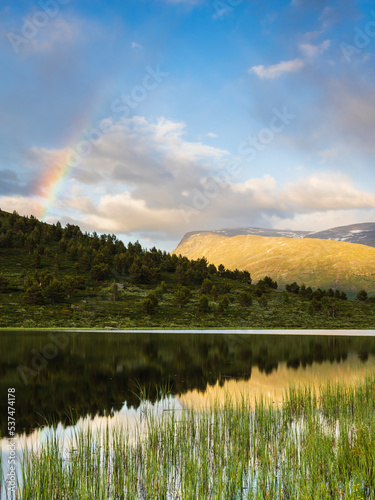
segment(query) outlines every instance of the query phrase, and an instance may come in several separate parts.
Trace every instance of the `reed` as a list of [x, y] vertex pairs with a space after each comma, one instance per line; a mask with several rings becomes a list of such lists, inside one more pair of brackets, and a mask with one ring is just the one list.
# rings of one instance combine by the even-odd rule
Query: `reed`
[[139, 422], [133, 427], [107, 425], [95, 434], [88, 428], [77, 430], [69, 443], [63, 442], [56, 432], [37, 450], [25, 450], [21, 466], [22, 474], [20, 485], [23, 499], [176, 499], [192, 500], [198, 499], [348, 499], [355, 500], [375, 498], [375, 374], [359, 382], [353, 387], [328, 383], [316, 393], [312, 387], [290, 387], [279, 408], [271, 401], [259, 399], [253, 407], [245, 394], [236, 403], [228, 396], [225, 404], [198, 409], [156, 411], [149, 405]]

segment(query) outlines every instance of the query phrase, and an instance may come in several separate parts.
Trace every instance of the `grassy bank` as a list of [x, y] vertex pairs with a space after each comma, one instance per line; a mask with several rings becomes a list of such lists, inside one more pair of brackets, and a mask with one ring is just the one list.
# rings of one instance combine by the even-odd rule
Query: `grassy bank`
[[146, 499], [243, 499], [247, 498], [268, 499], [375, 499], [375, 374], [354, 387], [327, 385], [316, 394], [311, 388], [290, 388], [281, 405], [269, 401], [258, 401], [254, 409], [245, 396], [236, 404], [228, 397], [224, 405], [183, 411], [144, 412], [140, 422], [135, 429], [109, 426], [99, 437], [89, 432], [77, 432], [74, 440], [62, 448], [58, 438], [51, 438], [36, 452], [26, 452], [22, 465], [23, 477], [20, 489], [23, 499], [107, 498]]
[[[23, 291], [0, 294], [0, 328], [17, 329], [104, 329], [108, 327], [128, 330], [157, 328], [176, 329], [281, 329], [369, 329], [375, 324], [375, 308], [373, 302], [347, 301], [337, 301], [334, 305], [335, 309], [329, 309], [331, 302], [325, 301], [319, 311], [310, 310], [311, 301], [294, 294], [275, 290], [268, 290], [263, 293], [263, 301], [258, 300], [256, 286], [235, 283], [226, 295], [228, 303], [224, 311], [218, 311], [222, 295], [208, 301], [207, 310], [200, 310], [201, 287], [191, 286], [191, 296], [188, 303], [181, 308], [177, 307], [175, 301], [178, 285], [169, 284], [170, 290], [159, 296], [158, 304], [153, 312], [149, 314], [144, 313], [141, 306], [150, 294], [155, 293], [156, 288], [150, 285], [135, 287], [130, 284], [113, 299], [109, 291], [109, 283], [102, 283], [103, 289], [98, 286], [98, 295], [88, 296], [86, 291], [80, 291], [73, 297], [62, 304], [26, 305], [22, 302]], [[241, 294], [248, 291], [253, 299], [251, 305], [245, 306], [240, 304]], [[219, 278], [211, 278], [218, 290], [221, 284]]]

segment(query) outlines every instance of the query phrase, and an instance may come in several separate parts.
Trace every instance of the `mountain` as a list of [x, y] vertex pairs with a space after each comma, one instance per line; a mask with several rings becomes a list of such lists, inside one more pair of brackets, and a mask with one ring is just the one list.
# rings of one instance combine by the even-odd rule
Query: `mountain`
[[365, 245], [375, 247], [375, 223], [361, 223], [359, 224], [355, 224], [337, 227], [317, 232], [311, 233], [303, 237], [313, 238], [333, 240]]
[[[339, 288], [353, 293], [363, 288], [370, 292], [375, 292], [375, 248], [367, 245], [309, 237], [262, 236], [251, 234], [227, 235], [227, 230], [213, 232], [188, 233], [173, 253], [193, 259], [204, 257], [211, 263], [217, 265], [221, 263], [227, 268], [231, 269], [248, 270], [255, 281], [260, 279], [267, 275], [276, 280], [281, 286], [294, 281], [307, 284], [305, 286], [328, 288]], [[335, 235], [339, 234], [345, 237], [349, 234], [358, 235], [362, 233], [351, 233], [347, 231], [342, 231], [338, 233], [331, 232]]]
[[361, 223], [344, 226], [341, 226], [317, 232], [305, 231], [282, 230], [254, 227], [230, 228], [208, 231], [195, 231], [186, 233], [179, 244], [185, 243], [188, 239], [197, 234], [214, 234], [231, 237], [241, 235], [255, 235], [267, 237], [307, 238], [324, 239], [354, 243], [375, 247], [375, 223]]

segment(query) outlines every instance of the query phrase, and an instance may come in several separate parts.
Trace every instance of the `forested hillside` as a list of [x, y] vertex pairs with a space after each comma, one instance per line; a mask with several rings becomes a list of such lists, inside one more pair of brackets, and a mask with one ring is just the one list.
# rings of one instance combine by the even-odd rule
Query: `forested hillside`
[[60, 223], [51, 225], [39, 221], [33, 217], [25, 217], [0, 211], [0, 327], [131, 328], [148, 328], [152, 327], [181, 328], [371, 328], [375, 318], [373, 301], [363, 290], [355, 301], [346, 300], [346, 294], [338, 290], [315, 290], [302, 284], [290, 283], [285, 291], [278, 290], [277, 282], [266, 276], [253, 285], [249, 272], [225, 269], [223, 265], [208, 264], [206, 259], [191, 260], [152, 248], [147, 251], [137, 242], [126, 245], [114, 235], [102, 235], [83, 233], [78, 226], [68, 224], [64, 229]]

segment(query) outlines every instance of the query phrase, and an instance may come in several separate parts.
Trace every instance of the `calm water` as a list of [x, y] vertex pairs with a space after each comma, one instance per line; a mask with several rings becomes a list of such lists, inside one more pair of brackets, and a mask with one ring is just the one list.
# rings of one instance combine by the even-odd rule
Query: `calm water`
[[[3, 475], [8, 481], [0, 480], [0, 500], [5, 500], [9, 477], [8, 461], [11, 453], [7, 437], [8, 389], [15, 388], [16, 446], [17, 479], [21, 477], [19, 460], [25, 447], [37, 448], [54, 431], [45, 423], [53, 424], [64, 440], [73, 437], [76, 427], [90, 427], [93, 432], [100, 432], [110, 416], [109, 426], [119, 423], [134, 424], [140, 421], [143, 412], [158, 399], [160, 388], [168, 389], [169, 397], [158, 404], [161, 409], [172, 408], [180, 409], [223, 402], [228, 391], [233, 398], [245, 394], [251, 397], [267, 397], [278, 403], [290, 383], [310, 384], [317, 388], [328, 380], [353, 383], [367, 373], [375, 371], [375, 331], [346, 332], [285, 331], [254, 332], [145, 332], [36, 332], [30, 333], [0, 332], [0, 439]], [[141, 396], [149, 398], [140, 405]]]
[[16, 432], [29, 434], [47, 421], [67, 425], [86, 417], [91, 418], [113, 414], [125, 409], [138, 409], [140, 402], [140, 395], [146, 393], [151, 401], [155, 400], [160, 387], [168, 387], [171, 394], [183, 405], [201, 404], [213, 397], [218, 398], [225, 389], [234, 393], [243, 391], [279, 398], [290, 382], [312, 383], [318, 385], [328, 379], [353, 380], [366, 372], [375, 370], [375, 331], [363, 332], [366, 336], [348, 336], [346, 332], [331, 332], [335, 335], [302, 335], [299, 331], [249, 334], [229, 333], [177, 333], [143, 332], [125, 333], [104, 331], [106, 332], [25, 333], [5, 332], [0, 333], [0, 428], [2, 437], [7, 436], [7, 392], [9, 387], [16, 388]]

